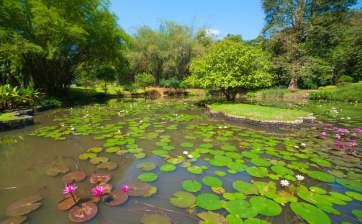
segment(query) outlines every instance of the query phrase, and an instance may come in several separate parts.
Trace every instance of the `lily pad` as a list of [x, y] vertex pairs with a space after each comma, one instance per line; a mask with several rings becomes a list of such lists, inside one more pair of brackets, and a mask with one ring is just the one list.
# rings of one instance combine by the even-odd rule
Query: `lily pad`
[[361, 223], [362, 221], [362, 210], [360, 210], [354, 209], [353, 211], [352, 209], [352, 213]]
[[181, 143], [180, 146], [184, 148], [192, 148], [193, 147], [193, 143], [187, 142], [183, 142], [185, 143]]
[[259, 167], [254, 166], [246, 168], [247, 173], [251, 175], [252, 176], [262, 178], [267, 176], [268, 174], [268, 170], [264, 167]]
[[68, 216], [71, 221], [74, 222], [79, 223], [88, 221], [94, 218], [96, 215], [98, 211], [97, 205], [92, 202], [84, 202], [86, 203], [82, 203], [80, 206], [76, 206], [71, 209]]
[[139, 164], [138, 163], [137, 168], [144, 170], [142, 171], [151, 171], [155, 169], [157, 167], [156, 164], [155, 164], [151, 162], [144, 162]]
[[145, 182], [153, 182], [157, 180], [158, 179], [158, 175], [156, 173], [150, 172], [145, 172], [141, 174], [136, 178], [140, 181]]
[[128, 199], [128, 194], [120, 189], [115, 189], [117, 190], [113, 190], [105, 199], [105, 204], [108, 206], [117, 206], [125, 203]]
[[290, 175], [294, 175], [294, 172], [291, 170], [283, 166], [279, 165], [273, 165], [271, 168], [271, 170], [277, 174], [278, 174], [284, 177], [285, 176]]
[[150, 197], [157, 193], [158, 190], [156, 186], [151, 186], [148, 193], [142, 196], [146, 197]]
[[101, 169], [105, 169], [110, 171], [113, 170], [117, 169], [118, 168], [118, 164], [116, 162], [110, 161], [108, 162], [102, 163], [98, 165], [97, 164], [97, 168]]
[[182, 183], [182, 188], [187, 191], [190, 192], [195, 193], [201, 190], [202, 186], [203, 185], [196, 180], [192, 180], [188, 179], [190, 180], [184, 180]]
[[303, 202], [294, 202], [290, 204], [290, 206], [291, 210], [298, 216], [300, 217], [308, 223], [311, 224], [321, 224], [321, 223], [325, 224], [329, 224], [332, 222], [331, 221], [328, 215], [320, 209], [310, 204]]
[[26, 222], [27, 221], [27, 217], [25, 216], [16, 216], [18, 217], [13, 217], [7, 218], [7, 219], [0, 222], [2, 224], [22, 224]]
[[48, 176], [52, 176], [54, 177], [60, 174], [64, 174], [70, 171], [69, 170], [69, 169], [65, 163], [63, 159], [62, 159], [59, 158], [52, 162], [51, 166], [47, 169], [46, 173]]
[[90, 183], [93, 184], [107, 183], [112, 179], [112, 175], [108, 173], [93, 173], [90, 177]]
[[271, 163], [267, 160], [260, 158], [254, 158], [250, 160], [250, 162], [257, 166], [260, 166], [267, 167], [271, 165]]
[[221, 209], [222, 205], [220, 198], [217, 195], [209, 193], [201, 193], [203, 194], [199, 194], [196, 198], [196, 202], [197, 206], [206, 210], [211, 210], [209, 211]]
[[222, 187], [223, 183], [222, 182], [219, 178], [211, 176], [205, 176], [202, 180], [203, 183], [208, 186], [213, 187]]
[[256, 218], [250, 218], [246, 220], [245, 220], [243, 224], [270, 224], [270, 222], [260, 219]]
[[257, 216], [258, 212], [256, 209], [257, 208], [251, 207], [251, 206], [249, 202], [245, 200], [230, 200], [232, 201], [227, 201], [223, 203], [223, 207], [231, 214], [239, 216], [241, 218], [251, 218]]
[[197, 216], [203, 220], [199, 223], [202, 224], [225, 224], [227, 223], [225, 217], [220, 214], [208, 211], [209, 212], [202, 212], [197, 214]]
[[309, 171], [307, 174], [312, 178], [323, 182], [327, 182], [331, 183], [335, 181], [335, 177], [327, 173], [319, 171]]
[[90, 148], [86, 151], [93, 153], [98, 153], [102, 151], [102, 148], [100, 147], [94, 147]]
[[[68, 210], [70, 209], [78, 203], [79, 199], [76, 195], [73, 195], [73, 197], [70, 195], [68, 195], [68, 196], [64, 198], [57, 203], [57, 208], [60, 210], [64, 210], [62, 211]], [[74, 200], [73, 198], [74, 196]]]
[[202, 167], [198, 166], [191, 166], [186, 169], [191, 173], [196, 174], [202, 174], [204, 170], [203, 171]]
[[362, 194], [355, 192], [349, 191], [344, 193], [346, 194], [346, 195], [354, 199], [355, 200], [362, 201]]
[[97, 154], [96, 153], [92, 153], [86, 152], [88, 153], [83, 153], [79, 155], [79, 159], [82, 160], [87, 160], [97, 157]]
[[142, 217], [141, 222], [143, 224], [171, 224], [171, 220], [167, 215], [155, 214], [147, 214]]
[[169, 200], [172, 205], [176, 207], [183, 208], [188, 208], [192, 207], [195, 203], [195, 199], [196, 200], [194, 195], [188, 192], [181, 191], [177, 191], [171, 196]]
[[109, 161], [109, 158], [107, 157], [95, 157], [90, 159], [90, 163], [94, 165], [97, 165], [101, 163], [105, 163]]
[[86, 177], [86, 173], [83, 171], [73, 171], [73, 172], [66, 174], [68, 175], [63, 176], [63, 181], [67, 184], [69, 184], [75, 182], [79, 182], [83, 181]]
[[149, 193], [152, 186], [149, 184], [141, 182], [132, 182], [128, 184], [129, 189], [128, 194], [130, 196], [143, 196], [148, 194]]
[[171, 164], [167, 163], [169, 164], [164, 164], [160, 167], [160, 171], [163, 172], [171, 172], [176, 170], [176, 166], [172, 164]]
[[255, 185], [252, 184], [241, 180], [236, 180], [238, 181], [234, 181], [232, 185], [234, 189], [246, 195], [255, 194], [259, 193], [258, 192], [258, 190]]
[[282, 208], [275, 202], [269, 199], [259, 196], [254, 196], [250, 198], [250, 203], [258, 212], [260, 214], [268, 216], [276, 216], [280, 214], [282, 210]]
[[37, 209], [42, 205], [39, 201], [43, 200], [42, 199], [42, 197], [38, 195], [33, 195], [14, 202], [7, 207], [6, 212], [5, 212], [7, 216], [11, 216], [13, 217], [26, 215]]

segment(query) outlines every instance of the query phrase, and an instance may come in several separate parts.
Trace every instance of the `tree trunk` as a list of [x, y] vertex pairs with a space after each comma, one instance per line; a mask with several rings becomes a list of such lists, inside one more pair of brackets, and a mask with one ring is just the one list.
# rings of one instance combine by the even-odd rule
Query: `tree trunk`
[[236, 88], [222, 88], [222, 91], [227, 101], [234, 101], [238, 92], [238, 89]]

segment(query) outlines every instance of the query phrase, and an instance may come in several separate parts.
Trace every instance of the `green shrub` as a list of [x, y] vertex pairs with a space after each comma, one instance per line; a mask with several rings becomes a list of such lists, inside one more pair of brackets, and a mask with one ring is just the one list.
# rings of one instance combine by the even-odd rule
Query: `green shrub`
[[144, 88], [146, 87], [154, 84], [155, 80], [152, 74], [146, 73], [140, 73], [135, 76], [135, 85], [140, 88]]
[[160, 86], [168, 88], [176, 88], [174, 89], [184, 88], [184, 84], [179, 80], [175, 78], [170, 78], [172, 79], [162, 79], [160, 82]]
[[337, 80], [337, 84], [350, 83], [354, 82], [353, 81], [353, 77], [345, 75], [343, 75]]
[[40, 97], [40, 92], [36, 90], [31, 87], [24, 88], [18, 87], [13, 87], [8, 84], [4, 85], [0, 85], [0, 110], [12, 109], [23, 106], [34, 106], [38, 101]]
[[314, 100], [324, 100], [345, 101], [357, 101], [362, 102], [362, 82], [357, 82], [359, 83], [351, 83], [340, 86], [331, 86], [321, 87], [317, 90], [312, 91], [309, 96], [309, 99]]
[[53, 97], [46, 97], [42, 99], [39, 104], [41, 107], [48, 108], [57, 108], [62, 106], [62, 102], [57, 99]]

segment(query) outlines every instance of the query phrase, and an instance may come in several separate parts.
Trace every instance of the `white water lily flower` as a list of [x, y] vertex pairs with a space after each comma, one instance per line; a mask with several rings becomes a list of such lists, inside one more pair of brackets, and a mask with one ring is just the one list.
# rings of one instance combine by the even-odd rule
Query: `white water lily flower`
[[73, 127], [72, 126], [70, 130], [72, 131], [75, 131], [75, 128]]
[[298, 146], [294, 146], [295, 149], [299, 149], [301, 147]]
[[288, 180], [282, 180], [281, 179], [280, 184], [285, 187], [289, 186], [289, 184], [290, 184]]
[[189, 158], [192, 159], [194, 157], [190, 154], [186, 156]]
[[185, 155], [188, 155], [188, 151], [183, 151], [184, 156]]
[[302, 147], [306, 147], [306, 144], [305, 143], [301, 143], [300, 146]]
[[296, 175], [297, 180], [301, 181], [305, 179], [305, 177], [301, 175]]

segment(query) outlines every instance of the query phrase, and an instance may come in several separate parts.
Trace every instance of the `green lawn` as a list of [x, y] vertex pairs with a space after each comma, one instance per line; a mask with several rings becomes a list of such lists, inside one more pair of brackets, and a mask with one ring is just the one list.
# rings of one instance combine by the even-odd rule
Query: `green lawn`
[[1, 113], [0, 116], [0, 121], [7, 121], [15, 119], [17, 117], [12, 113]]
[[308, 112], [297, 110], [288, 109], [284, 109], [273, 107], [263, 106], [248, 104], [223, 104], [219, 103], [217, 104], [213, 104], [209, 105], [210, 109], [215, 112], [221, 112], [232, 115], [243, 117], [250, 119], [256, 120], [273, 121], [293, 121], [299, 119], [300, 117], [304, 117], [308, 115]]

